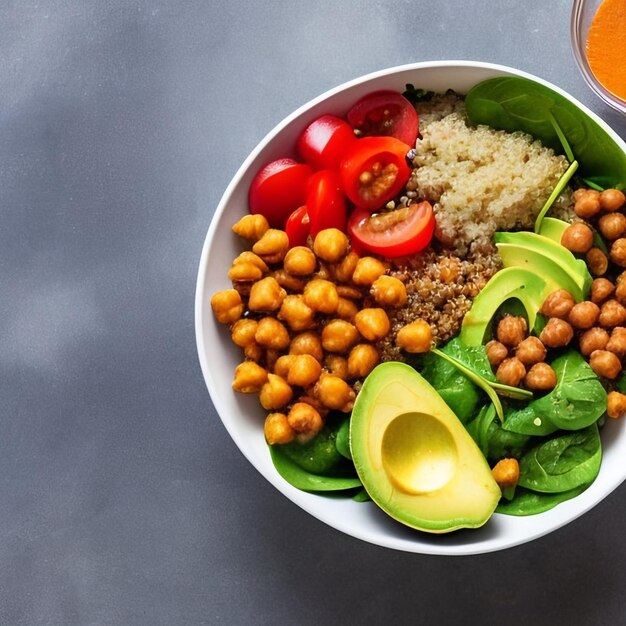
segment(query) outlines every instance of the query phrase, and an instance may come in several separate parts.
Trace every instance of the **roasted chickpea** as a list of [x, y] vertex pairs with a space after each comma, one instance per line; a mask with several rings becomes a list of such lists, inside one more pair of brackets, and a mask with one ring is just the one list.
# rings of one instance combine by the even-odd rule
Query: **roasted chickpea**
[[526, 370], [522, 362], [515, 357], [509, 357], [501, 362], [496, 371], [496, 378], [500, 383], [514, 387], [519, 386], [526, 374]]
[[366, 339], [370, 341], [377, 341], [383, 338], [388, 334], [390, 327], [390, 321], [384, 309], [380, 308], [366, 308], [359, 311], [354, 318], [354, 323], [361, 335]]
[[610, 379], [613, 379], [617, 377], [621, 371], [621, 363], [619, 357], [615, 354], [607, 350], [597, 350], [591, 353], [589, 363], [594, 372], [600, 376]]
[[615, 290], [615, 286], [607, 278], [595, 278], [592, 283], [591, 288], [591, 298], [592, 302], [599, 304], [611, 296]]
[[407, 295], [406, 288], [403, 282], [397, 278], [386, 275], [380, 275], [373, 283], [370, 290], [371, 294], [379, 305], [386, 307], [399, 307], [404, 305], [407, 300]]
[[541, 313], [549, 317], [555, 317], [563, 319], [566, 319], [575, 303], [573, 296], [566, 289], [559, 289], [548, 295], [540, 310]]
[[252, 251], [263, 259], [267, 263], [277, 263], [282, 260], [289, 248], [289, 240], [286, 231], [269, 228], [262, 236], [252, 247]]
[[353, 324], [347, 321], [339, 319], [334, 319], [325, 325], [322, 331], [322, 345], [323, 349], [329, 352], [340, 353], [346, 353], [356, 344], [359, 339], [359, 332]]
[[432, 330], [428, 322], [422, 319], [418, 319], [407, 324], [398, 330], [395, 341], [397, 346], [407, 352], [412, 353], [426, 353], [431, 349], [432, 339]]
[[261, 270], [263, 274], [267, 273], [269, 269], [266, 263], [257, 255], [251, 251], [247, 250], [237, 256], [233, 261], [232, 265], [243, 264], [249, 263], [257, 267]]
[[580, 352], [585, 356], [588, 356], [596, 350], [604, 350], [609, 340], [609, 335], [607, 331], [597, 326], [586, 331], [580, 336], [579, 341]]
[[330, 263], [335, 263], [345, 256], [348, 248], [349, 242], [347, 236], [340, 230], [336, 228], [329, 228], [320, 231], [316, 236], [313, 242], [313, 250], [319, 258]]
[[225, 324], [231, 324], [237, 321], [243, 313], [244, 309], [240, 294], [234, 289], [229, 289], [217, 292], [211, 297], [211, 307], [218, 322]]
[[601, 305], [600, 314], [598, 318], [600, 325], [607, 327], [613, 327], [622, 325], [626, 320], [626, 307], [625, 307], [615, 299], [610, 299]]
[[287, 377], [287, 382], [291, 385], [302, 387], [308, 387], [314, 384], [318, 379], [321, 373], [321, 365], [312, 355], [287, 355], [293, 358], [290, 364]]
[[260, 280], [252, 285], [248, 302], [248, 308], [252, 311], [275, 311], [280, 308], [287, 292], [281, 287], [274, 277], [269, 276]]
[[626, 203], [626, 197], [622, 191], [617, 189], [612, 188], [603, 190], [600, 194], [600, 205], [603, 210], [613, 212], [621, 208]]
[[609, 339], [606, 344], [605, 349], [613, 353], [621, 359], [626, 355], [626, 328], [622, 327], [615, 327], [612, 331]]
[[282, 350], [287, 348], [290, 343], [290, 339], [288, 331], [282, 323], [276, 319], [268, 316], [263, 318], [258, 322], [255, 334], [255, 342], [262, 346], [274, 350]]
[[323, 420], [319, 412], [312, 406], [308, 403], [302, 402], [296, 402], [291, 408], [287, 416], [288, 422], [292, 429], [297, 432], [311, 437], [318, 433], [322, 428], [324, 424]]
[[574, 305], [568, 317], [568, 321], [574, 328], [583, 330], [591, 328], [596, 322], [599, 316], [600, 310], [597, 304], [590, 301], [584, 301]]
[[256, 320], [250, 319], [240, 319], [234, 323], [231, 329], [231, 338], [233, 342], [240, 347], [243, 348], [255, 342], [255, 336], [257, 325]]
[[444, 283], [449, 284], [457, 280], [460, 269], [460, 263], [459, 259], [452, 257], [444, 257], [439, 264], [439, 277]]
[[272, 272], [272, 275], [281, 287], [292, 292], [298, 293], [302, 293], [307, 282], [302, 277], [293, 276], [287, 272], [283, 267]]
[[332, 281], [333, 279], [332, 273], [328, 265], [321, 261], [317, 270], [315, 274], [314, 273], [314, 278], [323, 280]]
[[232, 385], [233, 389], [241, 393], [255, 393], [259, 392], [261, 388], [267, 381], [267, 371], [256, 363], [252, 361], [246, 361], [236, 366], [234, 374], [234, 379]]
[[601, 276], [605, 274], [608, 268], [608, 259], [605, 253], [600, 248], [592, 247], [587, 253], [585, 259], [590, 272], [593, 276]]
[[531, 366], [526, 375], [524, 380], [526, 388], [536, 391], [550, 391], [556, 386], [557, 380], [556, 374], [551, 366], [544, 362], [538, 362]]
[[228, 277], [234, 283], [259, 281], [263, 276], [263, 272], [261, 268], [250, 262], [240, 262], [232, 265], [228, 272]]
[[379, 356], [378, 352], [374, 346], [369, 344], [358, 344], [352, 348], [348, 357], [348, 376], [351, 378], [364, 378], [369, 374], [379, 361]]
[[515, 347], [526, 337], [527, 327], [527, 323], [525, 318], [506, 314], [498, 323], [496, 335], [499, 342], [507, 346]]
[[279, 350], [271, 348], [266, 348], [264, 358], [266, 368], [270, 372], [274, 372], [275, 365], [277, 361], [281, 354]]
[[575, 202], [574, 207], [575, 214], [584, 219], [590, 218], [597, 214], [600, 210], [600, 194], [598, 191], [591, 189], [578, 189], [574, 194], [574, 198]]
[[288, 250], [284, 258], [283, 263], [284, 270], [289, 274], [295, 276], [307, 276], [313, 274], [316, 268], [316, 259], [314, 254], [307, 246], [297, 246]]
[[323, 360], [323, 351], [320, 338], [315, 332], [304, 332], [293, 337], [289, 347], [289, 354], [295, 355], [304, 354], [310, 354], [320, 362]]
[[286, 380], [287, 380], [290, 367], [296, 357], [295, 355], [288, 354], [286, 355], [282, 355], [277, 358], [273, 366], [273, 373], [277, 375]]
[[338, 304], [336, 312], [337, 317], [348, 321], [352, 321], [357, 313], [359, 309], [353, 301], [346, 298], [339, 297]]
[[287, 295], [284, 299], [278, 314], [278, 318], [286, 322], [292, 330], [298, 332], [312, 327], [315, 323], [315, 313], [306, 303], [302, 295]]
[[351, 410], [354, 402], [355, 394], [351, 387], [342, 379], [334, 375], [323, 372], [317, 382], [314, 388], [315, 397], [326, 407], [330, 409], [346, 412]]
[[514, 487], [517, 483], [519, 479], [519, 463], [516, 458], [505, 458], [498, 461], [491, 471], [494, 479], [501, 489], [509, 487]]
[[626, 280], [624, 280], [623, 276], [626, 272], [624, 272], [618, 277], [615, 289], [615, 298], [622, 304], [626, 305]]
[[340, 298], [343, 298], [353, 300], [359, 300], [363, 297], [363, 293], [358, 287], [347, 285], [337, 285], [337, 292]]
[[351, 282], [354, 270], [359, 259], [359, 255], [354, 251], [350, 251], [342, 260], [334, 265], [333, 270], [334, 275], [337, 281], [342, 282]]
[[613, 262], [617, 265], [621, 267], [626, 267], [626, 238], [619, 238], [613, 242], [610, 249], [610, 257]]
[[592, 247], [593, 241], [593, 233], [590, 227], [583, 223], [575, 223], [568, 226], [563, 233], [561, 240], [561, 245], [573, 252], [580, 253], [585, 253]]
[[324, 360], [324, 368], [330, 373], [346, 381], [349, 375], [348, 362], [347, 358], [336, 354], [328, 354]]
[[247, 360], [251, 360], [258, 363], [262, 360], [264, 355], [264, 351], [263, 347], [259, 345], [255, 340], [253, 342], [245, 346], [244, 351], [244, 355]]
[[270, 413], [266, 418], [264, 425], [264, 433], [266, 441], [269, 445], [284, 444], [291, 442], [295, 438], [296, 434], [295, 430], [290, 426], [286, 415], [282, 413]]
[[498, 366], [508, 355], [508, 349], [505, 345], [500, 342], [496, 340], [491, 340], [485, 345], [485, 349], [487, 357], [492, 367]]
[[232, 231], [239, 236], [253, 242], [255, 242], [261, 238], [269, 228], [269, 224], [266, 218], [260, 214], [248, 214], [243, 217], [232, 226]]
[[358, 260], [352, 276], [352, 282], [358, 285], [366, 286], [370, 287], [378, 277], [385, 273], [386, 269], [385, 265], [379, 260], [373, 257], [363, 257]]
[[545, 347], [539, 338], [534, 336], [529, 336], [517, 345], [515, 356], [526, 366], [538, 363], [545, 359], [547, 351]]
[[541, 332], [539, 338], [544, 345], [550, 348], [556, 348], [566, 346], [572, 339], [574, 334], [572, 326], [564, 320], [553, 317], [548, 320], [546, 325]]
[[336, 286], [332, 282], [321, 279], [313, 279], [307, 283], [304, 289], [304, 300], [307, 305], [315, 311], [329, 315], [335, 313], [338, 307], [339, 297]]
[[290, 385], [281, 377], [275, 374], [267, 373], [268, 380], [261, 388], [259, 395], [259, 399], [262, 406], [267, 410], [271, 410], [280, 409], [288, 405], [293, 396], [293, 391]]
[[612, 241], [622, 236], [626, 230], [626, 216], [618, 212], [613, 213], [607, 213], [600, 218], [598, 222], [598, 228], [605, 239]]
[[612, 391], [608, 393], [607, 400], [607, 414], [609, 418], [616, 419], [623, 417], [626, 413], [626, 395], [617, 391]]

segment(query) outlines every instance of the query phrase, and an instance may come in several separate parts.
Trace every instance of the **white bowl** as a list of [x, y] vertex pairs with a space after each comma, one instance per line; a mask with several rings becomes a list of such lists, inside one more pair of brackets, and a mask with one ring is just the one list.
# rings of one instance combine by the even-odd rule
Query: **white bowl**
[[214, 320], [209, 301], [213, 292], [231, 287], [227, 274], [232, 259], [245, 248], [231, 232], [231, 225], [246, 212], [248, 188], [257, 170], [273, 159], [292, 154], [297, 136], [310, 121], [324, 113], [344, 114], [353, 102], [369, 92], [382, 89], [404, 90], [407, 83], [429, 90], [444, 91], [450, 88], [463, 93], [480, 81], [500, 75], [514, 75], [530, 79], [553, 89], [573, 102], [598, 122], [626, 152], [626, 145], [612, 129], [582, 104], [556, 86], [529, 74], [505, 66], [467, 61], [440, 61], [413, 64], [387, 69], [352, 80], [323, 94], [301, 107], [277, 125], [248, 156], [228, 186], [214, 214], [203, 248], [198, 274], [195, 307], [195, 322], [198, 353], [204, 377], [214, 405], [231, 437], [245, 456], [268, 481], [297, 505], [325, 523], [356, 538], [382, 546], [415, 553], [447, 555], [464, 555], [490, 552], [514, 546], [542, 536], [570, 522], [600, 502], [626, 479], [626, 425], [610, 419], [602, 432], [604, 457], [599, 475], [591, 487], [582, 494], [544, 513], [526, 517], [515, 517], [496, 514], [480, 529], [459, 531], [444, 535], [431, 535], [407, 528], [388, 517], [372, 502], [360, 503], [347, 499], [331, 498], [298, 490], [282, 479], [273, 467], [263, 435], [264, 413], [255, 397], [234, 393], [231, 388], [234, 368], [242, 359], [240, 349], [231, 343], [227, 328]]

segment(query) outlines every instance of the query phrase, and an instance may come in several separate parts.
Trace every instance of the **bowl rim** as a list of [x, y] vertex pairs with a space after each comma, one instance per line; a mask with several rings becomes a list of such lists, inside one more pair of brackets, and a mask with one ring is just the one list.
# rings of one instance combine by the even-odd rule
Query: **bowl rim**
[[[537, 539], [554, 531], [573, 521], [601, 502], [626, 479], [626, 475], [606, 480], [602, 490], [592, 499], [584, 497], [588, 490], [569, 502], [577, 501], [578, 505], [571, 515], [559, 517], [547, 524], [535, 524], [532, 530], [515, 539], [503, 542], [496, 540], [486, 545], [480, 542], [449, 545], [442, 543], [421, 543], [409, 544], [390, 535], [386, 537], [376, 537], [319, 514], [303, 495], [312, 495], [294, 488], [278, 475], [267, 475], [247, 452], [243, 442], [234, 428], [223, 416], [219, 406], [219, 391], [216, 385], [208, 355], [204, 351], [205, 335], [203, 324], [204, 313], [210, 306], [205, 290], [209, 254], [216, 235], [219, 219], [227, 206], [232, 195], [251, 165], [272, 139], [294, 120], [310, 109], [334, 95], [361, 84], [402, 72], [438, 68], [464, 68], [489, 70], [497, 73], [525, 78], [550, 88], [572, 102], [599, 124], [626, 153], [626, 142], [601, 118], [573, 96], [554, 84], [531, 73], [505, 65], [488, 62], [468, 60], [434, 60], [397, 65], [365, 74], [339, 84], [303, 104], [276, 124], [255, 146], [239, 167], [224, 191], [211, 219], [203, 245], [198, 268], [194, 305], [194, 320], [197, 352], [201, 369], [212, 403], [222, 423], [239, 450], [258, 472], [283, 495], [318, 520], [350, 536], [375, 545], [411, 553], [447, 556], [462, 556], [488, 553], [511, 548]], [[549, 511], [524, 518], [505, 516], [510, 519], [523, 520], [545, 516]]]
[[571, 13], [570, 24], [570, 34], [571, 46], [576, 63], [586, 83], [592, 90], [602, 101], [623, 114], [626, 114], [626, 101], [604, 87], [595, 76], [584, 52], [588, 27], [583, 33], [583, 14], [586, 0], [574, 0]]

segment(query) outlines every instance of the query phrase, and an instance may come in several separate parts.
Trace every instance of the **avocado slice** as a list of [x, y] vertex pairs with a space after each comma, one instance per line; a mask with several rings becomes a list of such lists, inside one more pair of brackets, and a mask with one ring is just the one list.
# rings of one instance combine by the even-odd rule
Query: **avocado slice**
[[498, 308], [508, 300], [514, 298], [520, 301], [526, 312], [529, 328], [534, 328], [537, 314], [547, 296], [553, 289], [541, 276], [530, 270], [520, 267], [508, 267], [499, 271], [492, 277], [474, 300], [470, 309], [464, 318], [459, 338], [466, 345], [481, 345], [485, 334], [490, 323]]
[[412, 528], [433, 533], [445, 533], [461, 528], [475, 528], [483, 525], [491, 516], [501, 497], [501, 492], [482, 453], [456, 416], [430, 384], [416, 371], [405, 363], [387, 362], [376, 367], [366, 379], [357, 397], [352, 413], [350, 429], [351, 452], [358, 475], [371, 498], [379, 507], [396, 520]]
[[[584, 299], [590, 288], [592, 280], [591, 276], [584, 261], [575, 257], [568, 249], [546, 236], [530, 232], [522, 231], [520, 232], [498, 232], [494, 234], [494, 240], [499, 249], [501, 244], [514, 245], [523, 249], [516, 258], [518, 259], [526, 257], [530, 260], [522, 266], [528, 266], [543, 276], [550, 276], [545, 259], [550, 259], [553, 263], [549, 266], [553, 269], [555, 264], [561, 268], [559, 275], [563, 277], [563, 272], [571, 276], [572, 281], [577, 287], [572, 294], [575, 299], [580, 300]], [[567, 289], [562, 283], [559, 287]]]
[[561, 239], [564, 232], [570, 224], [569, 223], [559, 219], [551, 217], [544, 217], [540, 226], [539, 234], [548, 238], [560, 245]]

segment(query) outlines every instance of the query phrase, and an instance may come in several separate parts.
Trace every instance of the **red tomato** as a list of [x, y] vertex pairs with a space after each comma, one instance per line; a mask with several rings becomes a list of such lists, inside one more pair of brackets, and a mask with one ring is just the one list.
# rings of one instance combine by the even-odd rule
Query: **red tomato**
[[252, 182], [249, 192], [249, 208], [251, 213], [259, 213], [265, 216], [273, 228], [284, 228], [286, 220], [295, 209], [304, 204], [307, 186], [307, 182], [313, 171], [309, 165], [299, 163], [290, 158], [282, 158], [268, 164], [258, 172]]
[[285, 229], [288, 236], [290, 247], [301, 246], [306, 245], [308, 236], [310, 232], [310, 222], [306, 205], [303, 205], [294, 211], [287, 219]]
[[340, 166], [340, 172], [343, 189], [350, 200], [357, 206], [372, 210], [381, 208], [398, 194], [408, 180], [411, 172], [406, 160], [406, 155], [410, 148], [402, 142], [392, 137], [367, 137], [354, 142], [348, 149]]
[[314, 238], [319, 231], [328, 228], [336, 228], [346, 232], [347, 210], [346, 199], [342, 190], [339, 176], [336, 171], [326, 169], [315, 173], [310, 179], [308, 188], [306, 205], [310, 221], [310, 234]]
[[297, 150], [302, 159], [317, 169], [333, 169], [338, 167], [347, 147], [356, 139], [352, 128], [345, 120], [333, 115], [323, 115], [315, 120], [302, 132], [297, 141]]
[[349, 123], [359, 136], [393, 136], [414, 148], [419, 128], [419, 117], [414, 107], [404, 96], [394, 91], [386, 90], [370, 93], [360, 100], [351, 108], [347, 115], [347, 119]]
[[357, 208], [351, 215], [348, 225], [348, 232], [353, 241], [359, 246], [370, 252], [391, 258], [414, 254], [426, 247], [432, 239], [435, 227], [435, 220], [433, 211], [430, 203], [424, 201], [419, 203], [413, 203], [406, 207], [375, 215], [370, 214], [367, 210]]

